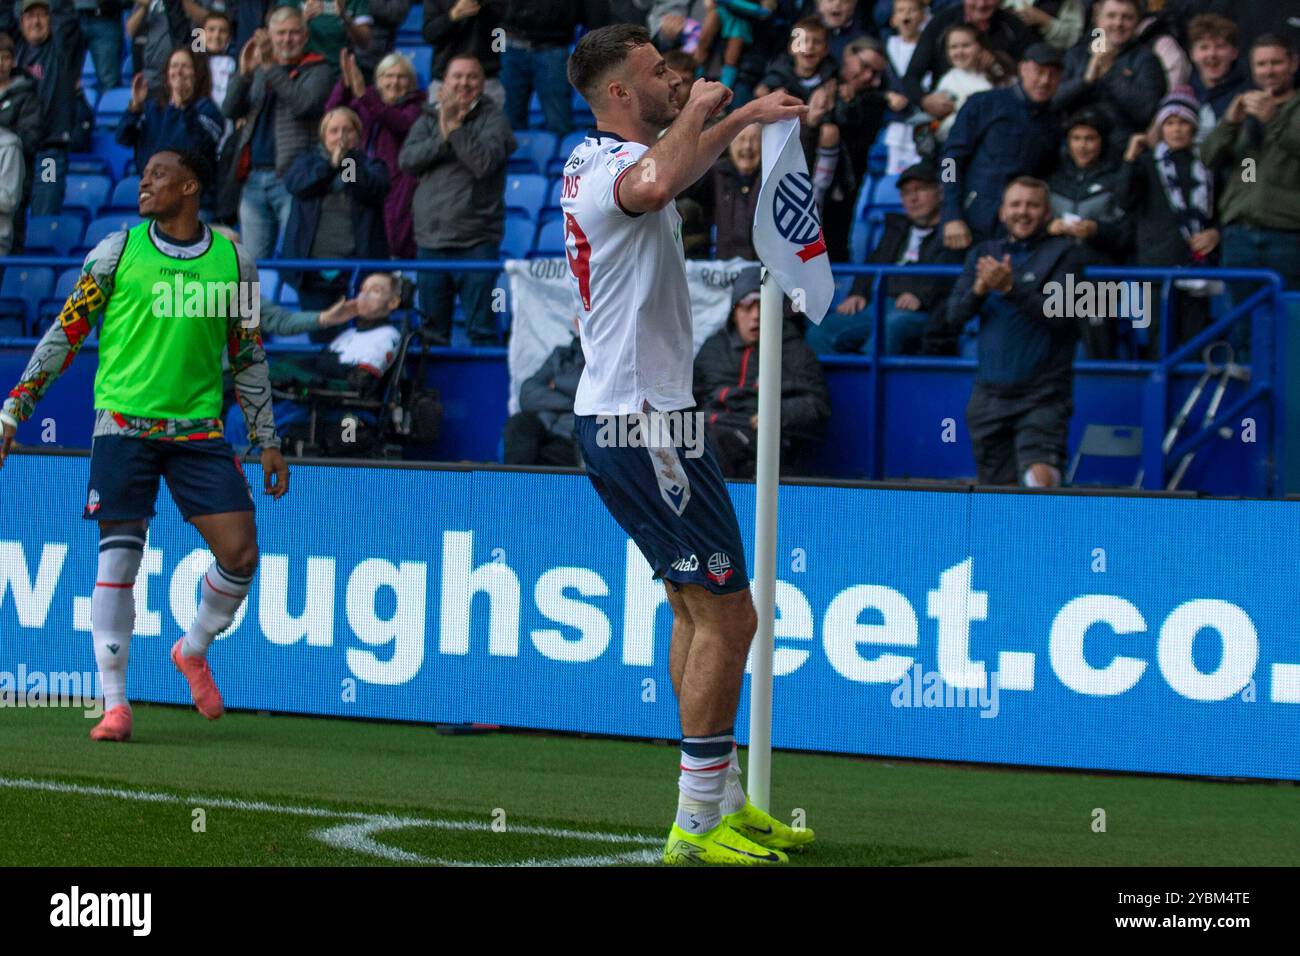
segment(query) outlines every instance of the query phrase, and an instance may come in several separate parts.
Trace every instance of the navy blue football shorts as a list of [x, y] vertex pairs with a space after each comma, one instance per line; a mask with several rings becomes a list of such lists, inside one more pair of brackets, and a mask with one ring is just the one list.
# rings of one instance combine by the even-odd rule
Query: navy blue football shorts
[[229, 443], [222, 438], [178, 442], [116, 435], [103, 435], [93, 439], [90, 475], [84, 518], [97, 521], [129, 521], [153, 517], [161, 478], [165, 478], [172, 497], [186, 521], [203, 515], [255, 510], [252, 493], [239, 461]]
[[627, 445], [610, 439], [627, 432], [610, 427], [621, 416], [597, 415], [575, 417], [575, 431], [589, 478], [611, 515], [640, 549], [655, 575], [676, 585], [694, 584], [721, 595], [749, 588], [742, 541], [736, 516], [720, 467], [702, 428], [695, 447], [652, 447]]

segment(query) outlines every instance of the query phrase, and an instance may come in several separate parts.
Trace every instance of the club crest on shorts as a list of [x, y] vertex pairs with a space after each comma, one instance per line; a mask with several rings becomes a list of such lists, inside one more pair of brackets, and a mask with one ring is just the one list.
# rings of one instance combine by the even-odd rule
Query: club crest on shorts
[[89, 492], [86, 507], [86, 514], [94, 514], [99, 510], [100, 504], [100, 496], [96, 489], [91, 489]]
[[729, 555], [721, 552], [716, 552], [709, 557], [707, 564], [707, 576], [718, 585], [725, 584], [733, 572]]

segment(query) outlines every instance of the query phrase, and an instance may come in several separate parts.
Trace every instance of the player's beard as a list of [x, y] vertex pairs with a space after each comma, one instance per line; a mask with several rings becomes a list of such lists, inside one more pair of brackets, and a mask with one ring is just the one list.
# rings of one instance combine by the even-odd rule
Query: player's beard
[[656, 103], [645, 101], [641, 102], [640, 118], [643, 123], [656, 129], [662, 130], [669, 127], [680, 111], [672, 100], [661, 103]]

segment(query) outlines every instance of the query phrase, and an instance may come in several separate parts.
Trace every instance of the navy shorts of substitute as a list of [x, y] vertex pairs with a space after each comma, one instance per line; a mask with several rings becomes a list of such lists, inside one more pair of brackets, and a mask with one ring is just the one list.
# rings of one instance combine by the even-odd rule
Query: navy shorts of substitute
[[172, 497], [186, 522], [203, 515], [254, 510], [252, 494], [237, 456], [225, 438], [178, 441], [140, 438], [121, 435], [102, 435], [93, 439], [89, 487], [83, 518], [98, 521], [128, 521], [153, 517], [161, 478], [165, 478]]

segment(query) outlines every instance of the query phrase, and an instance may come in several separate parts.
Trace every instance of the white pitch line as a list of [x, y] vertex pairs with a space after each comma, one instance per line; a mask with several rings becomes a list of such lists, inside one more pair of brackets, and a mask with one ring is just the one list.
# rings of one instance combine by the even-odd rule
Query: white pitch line
[[[476, 821], [419, 818], [302, 806], [294, 806], [224, 797], [184, 796], [168, 793], [20, 778], [0, 778], [0, 788], [114, 798], [143, 802], [185, 805], [326, 819], [342, 819], [355, 821], [313, 831], [311, 836], [335, 848], [359, 853], [394, 862], [444, 866], [604, 866], [627, 863], [650, 863], [658, 860], [659, 853], [646, 848], [658, 845], [659, 840], [628, 834], [602, 833], [532, 825], [510, 826], [505, 831], [494, 831], [492, 824]], [[451, 831], [498, 832], [627, 845], [643, 848], [604, 855], [575, 856], [557, 859], [531, 859], [506, 863], [433, 859], [413, 852], [381, 844], [373, 839], [374, 833], [416, 827]]]

